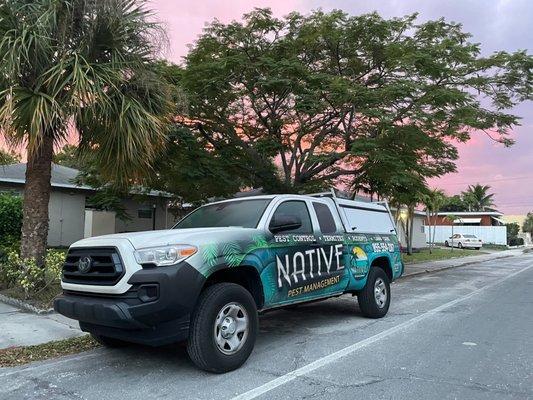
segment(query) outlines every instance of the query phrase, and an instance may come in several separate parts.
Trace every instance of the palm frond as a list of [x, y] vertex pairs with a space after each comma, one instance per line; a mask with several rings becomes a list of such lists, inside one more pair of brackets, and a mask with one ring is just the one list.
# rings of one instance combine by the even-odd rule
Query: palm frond
[[138, 183], [149, 170], [154, 154], [165, 139], [165, 127], [172, 111], [171, 92], [167, 82], [149, 68], [158, 53], [164, 36], [158, 24], [152, 21], [152, 12], [145, 7], [145, 2], [136, 0], [43, 0], [32, 2], [24, 0], [6, 0], [0, 4], [0, 130], [11, 141], [38, 147], [43, 135], [52, 135], [56, 142], [64, 139], [69, 124], [73, 122], [84, 151], [96, 151], [96, 162], [103, 177], [119, 186], [128, 186], [133, 182]]

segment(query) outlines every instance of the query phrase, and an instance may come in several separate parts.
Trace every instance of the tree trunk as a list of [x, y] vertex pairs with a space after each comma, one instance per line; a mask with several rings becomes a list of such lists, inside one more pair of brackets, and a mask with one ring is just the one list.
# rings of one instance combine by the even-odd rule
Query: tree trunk
[[432, 241], [434, 245], [435, 243], [436, 230], [437, 222], [437, 218], [438, 212], [439, 211], [435, 212], [433, 217], [434, 221], [433, 230], [433, 237]]
[[38, 149], [28, 153], [28, 158], [26, 172], [26, 180], [24, 192], [23, 207], [23, 218], [21, 244], [21, 257], [25, 259], [31, 258], [35, 260], [38, 265], [43, 265], [43, 262], [46, 250], [49, 220], [49, 214], [48, 209], [51, 187], [51, 166], [53, 154], [53, 138], [46, 136], [42, 141]]
[[413, 251], [413, 245], [412, 247], [413, 242], [413, 238], [414, 218], [414, 207], [409, 207], [408, 214], [409, 233], [408, 238], [408, 254], [411, 255]]
[[431, 217], [431, 213], [428, 208], [426, 211], [426, 218], [428, 222], [428, 226], [429, 230], [428, 229], [429, 238], [428, 242], [429, 248], [429, 253], [432, 254], [432, 238], [431, 233], [432, 235]]

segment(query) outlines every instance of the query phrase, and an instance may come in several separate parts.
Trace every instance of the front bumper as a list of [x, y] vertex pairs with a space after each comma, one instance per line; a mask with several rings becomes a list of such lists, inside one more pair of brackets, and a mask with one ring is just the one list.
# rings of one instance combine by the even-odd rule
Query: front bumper
[[160, 345], [182, 340], [187, 337], [190, 317], [205, 279], [198, 271], [185, 261], [175, 266], [144, 269], [135, 272], [127, 282], [132, 286], [127, 292], [119, 295], [98, 294], [94, 293], [66, 291], [54, 300], [54, 308], [58, 313], [79, 321], [82, 330], [96, 334], [151, 345]]

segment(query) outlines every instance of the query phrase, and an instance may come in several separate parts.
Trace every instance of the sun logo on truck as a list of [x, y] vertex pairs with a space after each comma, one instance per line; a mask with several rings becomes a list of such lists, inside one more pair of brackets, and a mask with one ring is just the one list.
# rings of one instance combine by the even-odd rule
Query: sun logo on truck
[[368, 270], [368, 264], [367, 266], [368, 257], [365, 251], [360, 247], [356, 246], [351, 250], [351, 255], [350, 266], [355, 278], [360, 279], [365, 276]]
[[352, 250], [352, 259], [355, 259], [355, 261], [364, 261], [368, 260], [367, 254], [365, 252], [361, 247], [355, 246]]

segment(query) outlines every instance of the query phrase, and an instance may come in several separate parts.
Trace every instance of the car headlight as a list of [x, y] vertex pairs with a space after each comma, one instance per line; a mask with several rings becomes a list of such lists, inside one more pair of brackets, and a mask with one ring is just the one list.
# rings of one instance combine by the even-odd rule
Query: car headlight
[[184, 260], [197, 252], [197, 247], [188, 245], [167, 245], [169, 246], [164, 246], [141, 249], [137, 250], [134, 254], [137, 262], [142, 265], [147, 264], [152, 264], [158, 266], [166, 266], [173, 265]]

